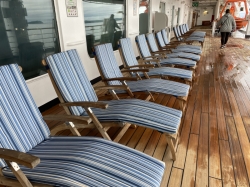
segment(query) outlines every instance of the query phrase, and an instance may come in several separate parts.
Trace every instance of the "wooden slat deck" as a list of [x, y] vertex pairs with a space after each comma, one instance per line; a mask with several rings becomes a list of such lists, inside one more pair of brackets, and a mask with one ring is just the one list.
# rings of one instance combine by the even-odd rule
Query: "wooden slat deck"
[[[228, 47], [220, 51], [220, 38], [214, 38], [207, 36], [204, 44], [202, 58], [198, 65], [198, 69], [196, 74], [197, 82], [194, 86], [189, 97], [187, 108], [180, 129], [180, 139], [177, 151], [177, 159], [174, 163], [171, 159], [171, 154], [164, 136], [158, 132], [142, 127], [130, 128], [121, 139], [119, 143], [141, 151], [165, 162], [166, 167], [161, 187], [192, 187], [231, 187], [235, 186], [242, 187], [248, 187], [250, 178], [250, 83], [250, 41], [248, 40], [230, 38]], [[175, 98], [167, 95], [159, 94], [154, 94], [157, 103], [178, 109], [178, 104]], [[64, 114], [63, 109], [58, 106], [55, 106], [44, 112], [43, 115], [52, 114]], [[87, 136], [100, 136], [97, 130], [91, 129], [80, 130], [82, 135]], [[110, 128], [109, 133], [113, 138], [119, 129], [115, 128]], [[70, 131], [63, 131], [57, 135], [71, 135]], [[142, 93], [137, 95], [137, 97], [143, 99], [146, 95]], [[48, 124], [51, 129], [56, 123], [49, 121]], [[104, 95], [102, 90], [98, 95]], [[241, 48], [236, 45], [241, 44]]]
[[[180, 130], [180, 141], [177, 150], [177, 159], [174, 163], [171, 159], [171, 155], [167, 145], [166, 139], [159, 132], [141, 127], [134, 129], [129, 129], [119, 142], [132, 148], [136, 149], [161, 160], [166, 163], [166, 168], [162, 184], [162, 186], [176, 187], [180, 186], [185, 187], [193, 186], [200, 187], [206, 186], [213, 187], [219, 186], [230, 187], [236, 186], [243, 187], [248, 187], [250, 178], [250, 143], [249, 145], [250, 132], [250, 41], [241, 39], [236, 39], [230, 38], [228, 45], [225, 49], [220, 50], [220, 38], [214, 38], [207, 36], [204, 44], [202, 58], [198, 65], [198, 69], [196, 74], [197, 82], [194, 86], [188, 101], [187, 109], [184, 115], [182, 124]], [[159, 94], [154, 94], [157, 103], [178, 109], [178, 104], [175, 98], [167, 95]], [[81, 133], [87, 136], [100, 136], [96, 130], [82, 130]], [[56, 106], [42, 114], [63, 113], [63, 110]], [[110, 130], [111, 137], [115, 135], [118, 129], [114, 128]], [[70, 132], [61, 132], [60, 135], [70, 135]], [[137, 98], [144, 98], [145, 94], [139, 94]], [[54, 122], [48, 122], [49, 126], [53, 126]], [[98, 96], [104, 93], [99, 91]], [[243, 45], [237, 48], [237, 44]], [[103, 84], [99, 82], [97, 85]]]

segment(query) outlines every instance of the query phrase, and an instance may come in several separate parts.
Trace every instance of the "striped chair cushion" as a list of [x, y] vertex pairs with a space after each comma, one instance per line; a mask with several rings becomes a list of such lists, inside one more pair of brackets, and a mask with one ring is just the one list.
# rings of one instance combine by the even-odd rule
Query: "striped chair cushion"
[[204, 42], [204, 38], [196, 37], [189, 37], [185, 39], [187, 40], [185, 41], [195, 41]]
[[174, 81], [170, 81], [162, 79], [156, 79], [150, 78], [152, 79], [146, 79], [137, 81], [133, 81], [127, 82], [127, 84], [133, 93], [134, 92], [138, 92], [145, 91], [161, 93], [168, 94], [176, 96], [187, 96], [189, 91], [190, 86], [185, 84], [176, 82]]
[[[133, 186], [142, 186], [159, 187], [163, 176], [165, 164], [164, 163], [145, 154], [135, 150], [119, 144], [99, 138], [89, 137], [51, 137], [51, 138], [27, 152], [41, 158], [41, 163], [34, 169], [21, 168], [24, 172], [30, 181], [40, 183], [49, 184], [54, 186], [67, 187], [81, 187], [84, 185], [93, 187], [110, 186], [114, 187]], [[12, 172], [6, 167], [3, 171], [5, 176], [14, 178]]]
[[176, 53], [178, 52], [175, 53], [167, 54], [167, 57], [170, 58], [178, 58], [178, 57], [191, 59], [195, 61], [199, 61], [200, 60], [200, 56], [195, 54], [189, 53], [180, 52]]
[[155, 38], [153, 33], [150, 33], [146, 35], [147, 40], [150, 48], [152, 52], [156, 52], [160, 50], [159, 49], [156, 43]]
[[[167, 34], [165, 29], [162, 29], [161, 31], [164, 42], [166, 45], [169, 44], [170, 44], [168, 38], [167, 39]], [[201, 50], [201, 47], [200, 46], [188, 45], [178, 45], [177, 48], [187, 47], [193, 49]]]
[[[183, 24], [186, 26], [182, 28], [184, 28], [185, 32], [188, 32], [189, 30], [189, 28], [187, 24]], [[195, 31], [193, 32], [201, 34], [206, 35], [206, 32], [200, 31]]]
[[[181, 48], [174, 49], [170, 50], [175, 53], [182, 52], [193, 53], [197, 54], [201, 54], [201, 50], [199, 49], [194, 49], [186, 47], [186, 48], [181, 47]], [[166, 45], [165, 46], [163, 38], [161, 32], [161, 31], [160, 31], [156, 33], [156, 36], [158, 43], [161, 47], [165, 47]]]
[[[103, 74], [103, 75], [106, 79], [110, 78], [123, 77], [123, 76], [116, 61], [113, 51], [112, 44], [110, 43], [106, 44], [104, 44], [96, 46], [95, 47], [95, 51], [99, 66]], [[109, 81], [108, 84], [111, 85], [120, 85], [123, 84], [119, 81]]]
[[[96, 101], [98, 100], [94, 90], [88, 79], [80, 58], [76, 50], [75, 49], [48, 56], [46, 60], [48, 65], [50, 69], [55, 82], [61, 93], [65, 101], [69, 102], [86, 101]], [[70, 107], [71, 112], [75, 115], [81, 115], [85, 110], [81, 107]]]
[[[175, 95], [176, 96], [186, 96], [189, 90], [189, 85], [174, 82], [160, 79], [144, 79], [146, 80], [134, 81], [126, 82], [132, 92], [149, 91], [162, 93]], [[102, 72], [102, 73], [106, 79], [109, 78], [122, 77], [122, 74], [116, 61], [111, 44], [103, 44], [95, 47], [95, 50], [99, 65]], [[121, 83], [117, 81], [108, 81], [109, 85], [120, 85]], [[117, 92], [120, 93], [120, 91]]]
[[196, 61], [191, 60], [187, 59], [179, 58], [170, 58], [166, 59], [162, 59], [160, 63], [163, 65], [165, 64], [166, 65], [174, 64], [175, 65], [182, 65], [190, 67], [192, 67], [196, 66]]
[[120, 45], [123, 57], [124, 57], [124, 60], [127, 66], [131, 66], [138, 65], [138, 61], [136, 59], [135, 53], [134, 53], [132, 45], [130, 38], [123, 38], [119, 40]]
[[187, 46], [183, 47], [181, 47], [174, 49], [172, 49], [173, 54], [174, 53], [178, 53], [181, 52], [188, 53], [201, 54], [202, 53], [201, 50], [197, 49], [190, 48]]
[[149, 50], [145, 35], [144, 34], [136, 36], [135, 40], [136, 40], [140, 53], [143, 58], [151, 56], [151, 54]]
[[[149, 69], [149, 72], [146, 73], [150, 76], [156, 75], [163, 76], [170, 76], [177, 77], [181, 78], [192, 79], [192, 73], [193, 75], [192, 71], [182, 69], [178, 68], [165, 67], [161, 67], [159, 68]], [[140, 73], [140, 76], [142, 77], [145, 75], [142, 73]]]
[[[126, 122], [154, 129], [161, 132], [166, 132], [172, 134], [177, 132], [182, 115], [181, 111], [150, 102], [142, 100], [134, 99], [124, 99], [120, 100], [103, 101], [109, 105], [107, 109], [92, 108], [93, 113], [97, 116], [98, 120], [103, 121], [109, 121]], [[85, 112], [82, 116], [88, 116]], [[186, 86], [184, 83], [182, 86]]]
[[[0, 82], [1, 86], [0, 90], [1, 94], [0, 107], [0, 147], [10, 149], [17, 150], [23, 152], [27, 152], [40, 143], [45, 139], [49, 137], [50, 133], [34, 101], [31, 96], [24, 79], [21, 73], [17, 64], [11, 64], [11, 65], [0, 66]], [[6, 166], [3, 160], [0, 159], [0, 167]]]
[[[162, 31], [160, 31], [156, 33], [156, 38], [160, 47], [165, 47], [166, 45], [164, 42], [161, 32]], [[167, 40], [167, 36], [165, 36], [166, 41]], [[166, 32], [164, 28], [163, 30]]]

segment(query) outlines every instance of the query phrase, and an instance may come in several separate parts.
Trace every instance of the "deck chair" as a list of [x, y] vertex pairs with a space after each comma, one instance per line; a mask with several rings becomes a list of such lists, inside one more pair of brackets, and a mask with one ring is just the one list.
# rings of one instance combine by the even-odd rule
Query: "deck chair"
[[184, 28], [184, 24], [178, 26], [179, 32], [182, 36], [194, 37], [198, 37], [203, 38], [205, 37], [205, 33], [191, 32], [186, 32]]
[[178, 26], [174, 26], [176, 27], [173, 27], [174, 34], [177, 40], [179, 41], [183, 41], [189, 44], [192, 44], [194, 42], [199, 42], [203, 48], [204, 38], [198, 37], [189, 37], [181, 36], [181, 34], [179, 32]]
[[159, 55], [151, 54], [151, 53], [148, 46], [145, 35], [139, 35], [135, 38], [140, 57], [141, 59], [150, 61], [157, 64], [159, 66], [173, 66], [177, 65], [178, 66], [187, 68], [193, 70], [195, 70], [196, 66], [196, 61], [191, 60], [187, 59], [179, 58], [169, 58], [165, 59], [166, 55], [162, 56], [165, 58], [159, 58]]
[[149, 62], [150, 63], [150, 61], [144, 60], [140, 60], [140, 63], [144, 63], [143, 64], [139, 64], [134, 53], [132, 45], [130, 38], [123, 38], [119, 40], [119, 50], [124, 66], [125, 69], [129, 69], [131, 70], [135, 69], [144, 68], [149, 69], [149, 72], [142, 72], [144, 73], [136, 72], [130, 72], [131, 76], [136, 76], [140, 78], [143, 77], [149, 78], [151, 76], [158, 76], [161, 78], [175, 77], [180, 78], [185, 80], [185, 83], [190, 85], [192, 84], [193, 72], [189, 70], [179, 69], [181, 68], [164, 67], [154, 68], [153, 64], [145, 64], [145, 63]]
[[174, 53], [184, 52], [185, 53], [191, 53], [195, 54], [200, 55], [202, 51], [199, 49], [193, 49], [188, 47], [184, 47], [178, 48], [178, 45], [166, 45], [164, 42], [161, 31], [156, 32], [155, 34], [157, 41], [159, 47], [164, 50], [165, 49], [172, 49], [170, 50]]
[[[118, 141], [126, 131], [126, 125], [133, 124], [154, 129], [165, 134], [171, 150], [173, 159], [175, 159], [175, 150], [177, 144], [173, 145], [173, 141], [177, 142], [178, 130], [182, 115], [181, 111], [170, 108], [147, 101], [135, 99], [127, 99], [117, 100], [120, 99], [116, 96], [114, 100], [99, 102], [96, 94], [88, 79], [80, 58], [76, 50], [68, 50], [70, 51], [63, 52], [49, 56], [46, 58], [47, 65], [43, 62], [46, 66], [56, 92], [61, 103], [60, 106], [63, 106], [68, 115], [82, 118], [82, 117], [90, 117], [94, 123], [87, 125], [74, 123], [75, 128], [96, 128], [105, 139], [111, 140], [107, 132], [108, 128], [113, 126], [124, 125], [124, 127], [114, 140], [114, 141]], [[114, 90], [122, 89], [126, 90], [128, 86], [117, 85], [119, 86], [102, 86], [95, 89], [107, 89], [114, 94]], [[113, 46], [110, 44], [111, 50]]]
[[[197, 61], [201, 60], [200, 59], [200, 56], [195, 54], [188, 53], [182, 52], [176, 52], [172, 53], [171, 51], [171, 49], [165, 48], [163, 49], [165, 50], [160, 50], [157, 45], [157, 43], [156, 41], [153, 33], [148, 33], [146, 36], [147, 41], [150, 49], [153, 54], [158, 52], [166, 54], [167, 58], [183, 58], [192, 60]], [[169, 53], [170, 51], [171, 53]]]
[[186, 43], [185, 42], [179, 41], [171, 41], [171, 44], [168, 39], [166, 30], [164, 29], [161, 30], [162, 35], [165, 45], [176, 45], [176, 47], [177, 49], [186, 48], [194, 49], [199, 50], [201, 51], [201, 47], [200, 46], [190, 45], [182, 45]]
[[[89, 186], [93, 187], [108, 186], [150, 186], [159, 187], [164, 171], [164, 163], [143, 153], [111, 141], [95, 137], [77, 137], [71, 136], [65, 137], [61, 136], [55, 137], [51, 136], [50, 132], [29, 91], [23, 77], [16, 64], [13, 64], [0, 67], [1, 100], [0, 127], [0, 185], [16, 187], [29, 187], [33, 186], [48, 187], [56, 186], [65, 187], [78, 187]], [[158, 113], [156, 121], [161, 122], [159, 129], [165, 126], [165, 117], [166, 110], [171, 110], [157, 104], [157, 107], [148, 112]], [[171, 120], [175, 123], [176, 116], [182, 113], [171, 109], [172, 113]], [[61, 116], [58, 118], [63, 122], [63, 118], [67, 120], [76, 119], [72, 116]], [[88, 124], [88, 120], [84, 117], [78, 118], [81, 122]]]
[[187, 23], [183, 25], [183, 28], [184, 32], [189, 33], [191, 33], [198, 36], [205, 36], [206, 34], [206, 32], [202, 31], [194, 31], [190, 30]]
[[[180, 106], [182, 110], [184, 110], [183, 106], [187, 99], [189, 92], [191, 86], [184, 84], [172, 81], [159, 79], [142, 79], [144, 80], [130, 79], [133, 77], [124, 77], [122, 72], [133, 72], [136, 70], [125, 70], [121, 71], [115, 58], [111, 44], [103, 44], [95, 46], [95, 52], [96, 56], [95, 57], [97, 65], [103, 81], [106, 85], [127, 85], [132, 92], [149, 92], [160, 93], [172, 95], [180, 99]], [[143, 71], [146, 69], [138, 69], [135, 71]], [[126, 78], [130, 78], [127, 82]]]

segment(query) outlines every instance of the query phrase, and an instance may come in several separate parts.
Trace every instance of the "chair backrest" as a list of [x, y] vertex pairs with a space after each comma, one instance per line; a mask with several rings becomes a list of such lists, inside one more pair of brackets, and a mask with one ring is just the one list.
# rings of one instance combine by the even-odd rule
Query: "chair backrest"
[[123, 38], [119, 40], [120, 47], [119, 49], [121, 53], [121, 55], [123, 58], [124, 62], [126, 66], [131, 66], [138, 65], [138, 61], [136, 59], [135, 53], [134, 53], [132, 45], [130, 38]]
[[[0, 147], [3, 148], [21, 151], [22, 152], [26, 152], [30, 150], [37, 145], [49, 137], [50, 133], [48, 128], [29, 91], [25, 81], [21, 73], [17, 64], [9, 64], [11, 65], [0, 66], [0, 85], [1, 83], [0, 92], [1, 97], [0, 104]], [[5, 162], [0, 159], [0, 167], [6, 166]]]
[[160, 50], [159, 49], [155, 40], [154, 34], [152, 33], [148, 33], [146, 36], [149, 46], [152, 52], [156, 52]]
[[168, 41], [167, 33], [165, 29], [162, 29], [161, 31], [164, 42], [166, 45], [169, 44], [169, 39]]
[[176, 26], [176, 29], [179, 36], [181, 36], [182, 35], [180, 31], [179, 26]]
[[[76, 50], [74, 49], [52, 55], [49, 56], [45, 59], [48, 65], [54, 81], [63, 98], [66, 102], [89, 101], [94, 101], [95, 103], [98, 99], [94, 90], [88, 79], [87, 75], [82, 64], [82, 62]], [[80, 116], [85, 110], [81, 107], [69, 107], [72, 114]]]
[[166, 45], [165, 44], [162, 36], [161, 31], [157, 31], [159, 32], [156, 32], [156, 35], [155, 33], [157, 41], [160, 47], [165, 47]]
[[183, 29], [184, 24], [183, 24], [179, 26], [179, 31], [180, 29], [181, 34], [185, 34], [184, 30]]
[[188, 24], [185, 24], [186, 28], [187, 33], [189, 30]]
[[178, 41], [182, 40], [181, 39], [178, 33], [176, 28], [178, 26], [173, 27], [173, 29], [175, 36]]
[[149, 50], [148, 44], [147, 43], [146, 38], [144, 34], [136, 36], [136, 38], [135, 39], [139, 50], [142, 57], [145, 58], [151, 56], [151, 54]]
[[[98, 68], [103, 79], [114, 78], [119, 77], [123, 77], [123, 76], [120, 70], [117, 62], [115, 58], [111, 42], [106, 44], [103, 44], [95, 46], [96, 61], [97, 63]], [[108, 81], [107, 83], [110, 85], [120, 85], [123, 84], [119, 81]]]

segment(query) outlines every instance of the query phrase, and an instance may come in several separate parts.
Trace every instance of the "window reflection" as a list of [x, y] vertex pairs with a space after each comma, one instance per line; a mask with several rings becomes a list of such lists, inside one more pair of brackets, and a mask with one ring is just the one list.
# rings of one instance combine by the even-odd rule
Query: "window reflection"
[[139, 30], [140, 34], [145, 34], [149, 32], [149, 24], [150, 20], [149, 11], [150, 13], [149, 9], [149, 6], [150, 4], [149, 0], [140, 0], [139, 9]]
[[83, 0], [83, 6], [86, 35], [88, 53], [89, 53], [90, 57], [93, 57], [92, 50], [93, 46], [98, 44], [107, 43], [112, 43], [114, 51], [118, 49], [118, 45], [117, 43], [119, 39], [125, 37], [125, 22], [126, 24], [125, 17], [126, 19], [125, 12], [125, 5], [126, 1], [124, 0], [112, 1], [114, 0]]
[[1, 51], [0, 56], [0, 63], [1, 65], [13, 63], [18, 63], [22, 68], [25, 79], [29, 79], [46, 73], [46, 71], [41, 64], [41, 60], [47, 55], [55, 53], [59, 51], [58, 39], [57, 34], [55, 31], [55, 19], [52, 2], [51, 0], [0, 0], [0, 39], [1, 37], [0, 48]]

